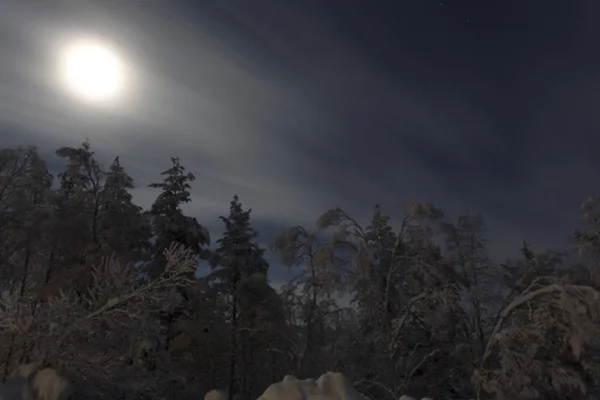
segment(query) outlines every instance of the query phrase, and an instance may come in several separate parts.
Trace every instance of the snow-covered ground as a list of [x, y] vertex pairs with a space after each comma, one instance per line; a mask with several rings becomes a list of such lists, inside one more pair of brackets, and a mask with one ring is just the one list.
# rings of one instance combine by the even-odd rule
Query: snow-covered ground
[[[289, 375], [280, 382], [275, 383], [268, 387], [258, 400], [368, 400], [368, 398], [356, 391], [350, 382], [341, 373], [329, 372], [316, 379], [307, 379], [301, 380]], [[218, 390], [213, 390], [205, 395], [204, 400], [226, 400], [226, 393]], [[404, 395], [398, 400], [417, 400], [412, 397]], [[433, 400], [428, 397], [421, 400]]]

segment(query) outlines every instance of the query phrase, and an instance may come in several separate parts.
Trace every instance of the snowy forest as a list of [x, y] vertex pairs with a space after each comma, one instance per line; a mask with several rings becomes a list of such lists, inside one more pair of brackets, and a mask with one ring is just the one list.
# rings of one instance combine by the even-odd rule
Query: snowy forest
[[[598, 395], [600, 372], [600, 276], [596, 264], [600, 258], [600, 201], [592, 197], [581, 204], [579, 229], [571, 234], [567, 252], [531, 248], [525, 238], [514, 238], [522, 245], [519, 258], [495, 261], [488, 256], [484, 222], [478, 214], [465, 214], [452, 221], [431, 203], [407, 204], [401, 221], [393, 221], [375, 206], [371, 222], [364, 226], [339, 207], [315, 216], [315, 226], [290, 226], [266, 249], [259, 246], [250, 211], [233, 192], [231, 204], [223, 204], [223, 235], [212, 238], [200, 216], [186, 215], [181, 207], [190, 201], [194, 177], [177, 158], [166, 159], [163, 173], [153, 182], [134, 183], [116, 157], [108, 167], [99, 164], [88, 141], [77, 148], [64, 147], [55, 151], [66, 167], [53, 175], [34, 146], [0, 149], [0, 376], [4, 383], [20, 365], [35, 362], [52, 367], [73, 384], [77, 399], [199, 399], [212, 389], [222, 389], [230, 399], [255, 400], [272, 384], [288, 374], [301, 378], [315, 378], [328, 371], [342, 372], [358, 391], [373, 400], [397, 400], [404, 394], [442, 399], [588, 399]], [[279, 288], [270, 284], [265, 251], [274, 252], [295, 277]], [[156, 188], [156, 199], [148, 210], [134, 204], [131, 193], [136, 184]], [[211, 267], [207, 275], [198, 277], [196, 271], [201, 262]]]

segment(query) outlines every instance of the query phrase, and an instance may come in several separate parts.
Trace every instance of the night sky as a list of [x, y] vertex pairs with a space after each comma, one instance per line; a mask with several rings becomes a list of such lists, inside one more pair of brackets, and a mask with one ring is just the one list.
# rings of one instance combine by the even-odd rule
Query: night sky
[[[567, 234], [576, 227], [579, 203], [586, 197], [600, 193], [598, 182], [600, 142], [600, 1], [567, 0], [435, 0], [358, 1], [354, 0], [144, 0], [52, 1], [0, 0], [0, 146], [36, 144], [54, 169], [60, 167], [52, 151], [62, 145], [76, 146], [88, 137], [105, 165], [117, 154], [138, 185], [136, 200], [147, 207], [157, 193], [144, 185], [160, 178], [157, 173], [169, 167], [173, 155], [197, 176], [189, 212], [212, 230], [215, 240], [222, 228], [217, 216], [228, 212], [228, 203], [236, 192], [246, 207], [252, 207], [255, 225], [265, 246], [281, 230], [295, 223], [313, 227], [316, 218], [330, 207], [341, 206], [364, 221], [378, 202], [389, 215], [398, 216], [404, 203], [429, 200], [453, 217], [466, 210], [481, 212], [487, 222], [492, 254], [500, 259], [516, 252], [523, 239], [539, 249], [567, 245]], [[73, 101], [56, 88], [50, 61], [59, 36], [95, 34], [118, 46], [136, 72], [124, 105], [99, 109]], [[286, 274], [276, 265], [272, 278], [280, 281]]]

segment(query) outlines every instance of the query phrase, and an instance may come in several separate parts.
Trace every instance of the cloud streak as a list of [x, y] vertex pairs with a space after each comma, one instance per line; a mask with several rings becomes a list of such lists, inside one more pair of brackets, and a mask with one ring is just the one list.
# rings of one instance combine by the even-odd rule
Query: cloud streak
[[[312, 225], [319, 214], [338, 204], [365, 220], [376, 202], [395, 216], [403, 203], [428, 200], [455, 216], [466, 209], [480, 210], [489, 223], [493, 254], [501, 257], [513, 252], [524, 238], [540, 246], [558, 244], [575, 219], [578, 201], [593, 188], [574, 179], [599, 168], [591, 153], [575, 158], [579, 148], [566, 146], [585, 129], [597, 127], [599, 120], [588, 118], [594, 111], [581, 106], [574, 115], [563, 112], [574, 108], [549, 100], [530, 106], [514, 96], [531, 96], [540, 86], [533, 81], [512, 91], [487, 78], [485, 69], [457, 72], [455, 67], [466, 60], [448, 61], [448, 69], [416, 55], [415, 44], [404, 39], [395, 50], [384, 44], [378, 30], [356, 32], [354, 26], [375, 24], [358, 9], [343, 9], [348, 21], [339, 21], [336, 12], [311, 3], [253, 2], [252, 7], [240, 1], [207, 2], [195, 10], [186, 2], [169, 8], [154, 2], [75, 2], [61, 1], [40, 10], [21, 2], [11, 2], [0, 17], [0, 31], [18, 39], [2, 39], [6, 56], [0, 62], [0, 140], [7, 145], [35, 143], [46, 153], [61, 145], [77, 145], [88, 136], [105, 164], [116, 154], [141, 186], [136, 192], [136, 200], [148, 206], [157, 193], [142, 186], [159, 178], [158, 173], [168, 167], [170, 156], [177, 156], [197, 177], [189, 211], [218, 233], [221, 228], [216, 216], [226, 213], [231, 196], [237, 192], [245, 207], [251, 207], [262, 240], [268, 242], [278, 230], [293, 224]], [[136, 73], [129, 104], [106, 110], [89, 109], [64, 96], [51, 77], [53, 39], [83, 32], [86, 28], [118, 44]], [[548, 71], [552, 99], [574, 90], [580, 94], [580, 83]], [[427, 23], [418, 31], [414, 22], [412, 34], [429, 44]], [[586, 118], [576, 132], [569, 132], [574, 117]], [[597, 96], [589, 91], [579, 103], [590, 104]], [[430, 50], [442, 60], [450, 52], [440, 48]], [[512, 82], [523, 81], [528, 75], [519, 76]], [[410, 24], [409, 16], [397, 23]], [[394, 61], [384, 55], [394, 51]]]

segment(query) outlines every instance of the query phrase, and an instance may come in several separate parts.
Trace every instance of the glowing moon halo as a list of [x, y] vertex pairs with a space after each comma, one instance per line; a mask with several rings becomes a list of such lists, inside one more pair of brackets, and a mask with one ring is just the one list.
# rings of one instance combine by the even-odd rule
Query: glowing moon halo
[[60, 63], [61, 76], [68, 89], [75, 95], [85, 100], [96, 102], [103, 102], [115, 100], [123, 89], [125, 76], [124, 66], [116, 52], [99, 41], [87, 39], [70, 42], [61, 52]]

